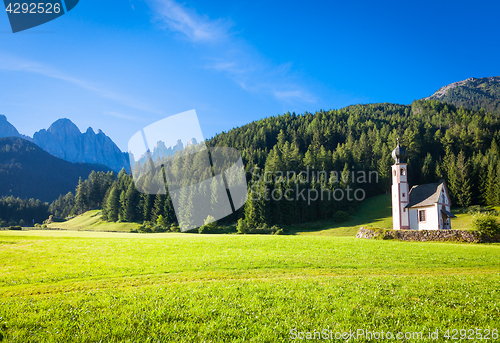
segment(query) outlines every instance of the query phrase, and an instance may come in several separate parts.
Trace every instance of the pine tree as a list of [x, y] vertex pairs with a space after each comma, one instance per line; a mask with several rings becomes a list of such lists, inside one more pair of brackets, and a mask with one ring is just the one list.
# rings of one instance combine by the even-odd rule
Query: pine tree
[[138, 210], [139, 194], [135, 187], [134, 183], [130, 181], [125, 197], [124, 204], [123, 221], [129, 222], [133, 222], [137, 220], [138, 216]]
[[469, 162], [465, 158], [463, 151], [461, 151], [458, 156], [456, 162], [455, 168], [456, 172], [456, 182], [455, 189], [457, 200], [457, 204], [462, 207], [468, 207], [470, 204], [472, 196], [470, 180], [469, 169]]
[[153, 208], [151, 212], [151, 221], [156, 221], [158, 217], [164, 213], [164, 209], [165, 195], [158, 193], [154, 198], [154, 203]]
[[167, 221], [167, 222], [178, 225], [178, 220], [170, 194], [169, 195], [168, 191], [164, 202], [164, 208], [163, 212], [164, 216]]
[[142, 221], [151, 221], [155, 222], [157, 218], [157, 217], [152, 218], [152, 213], [154, 205], [154, 202], [156, 197], [154, 195], [150, 194], [141, 194], [140, 196], [142, 199]]
[[85, 206], [86, 190], [82, 181], [81, 177], [80, 177], [76, 191], [75, 200], [75, 205], [76, 213], [79, 214], [83, 213], [85, 210]]
[[113, 185], [106, 200], [105, 206], [106, 208], [106, 213], [107, 215], [105, 219], [111, 222], [115, 222], [119, 220], [120, 204], [120, 192], [117, 186]]
[[391, 174], [392, 170], [391, 166], [392, 164], [392, 159], [389, 150], [385, 144], [382, 151], [382, 155], [378, 161], [377, 166], [379, 177], [379, 182], [381, 190], [386, 193], [390, 192], [392, 176]]
[[430, 183], [433, 179], [433, 174], [435, 169], [433, 163], [432, 155], [429, 153], [427, 153], [426, 157], [425, 157], [421, 172], [422, 174], [422, 183]]

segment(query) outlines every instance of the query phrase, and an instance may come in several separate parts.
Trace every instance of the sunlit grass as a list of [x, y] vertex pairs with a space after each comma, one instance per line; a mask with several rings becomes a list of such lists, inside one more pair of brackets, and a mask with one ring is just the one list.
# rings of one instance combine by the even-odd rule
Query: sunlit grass
[[290, 340], [289, 331], [295, 328], [301, 331], [329, 329], [340, 331], [361, 328], [373, 330], [427, 330], [431, 328], [500, 328], [500, 245], [405, 242], [376, 240], [360, 240], [349, 237], [154, 234], [106, 233], [55, 231], [32, 231], [28, 232], [0, 232], [0, 331], [7, 342], [105, 342], [240, 341], [273, 342]]
[[101, 220], [101, 210], [93, 210], [85, 213], [69, 220], [64, 222], [58, 222], [46, 225], [53, 229], [57, 228], [65, 230], [74, 230], [97, 231], [120, 232], [129, 232], [133, 230], [137, 230], [140, 224], [134, 223], [112, 223]]

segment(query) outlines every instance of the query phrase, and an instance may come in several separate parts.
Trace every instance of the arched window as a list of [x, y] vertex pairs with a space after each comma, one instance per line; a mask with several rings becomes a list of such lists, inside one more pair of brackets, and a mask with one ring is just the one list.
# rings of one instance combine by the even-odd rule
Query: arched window
[[396, 170], [394, 170], [394, 176], [396, 176]]
[[401, 175], [406, 175], [406, 170], [403, 168], [401, 168]]

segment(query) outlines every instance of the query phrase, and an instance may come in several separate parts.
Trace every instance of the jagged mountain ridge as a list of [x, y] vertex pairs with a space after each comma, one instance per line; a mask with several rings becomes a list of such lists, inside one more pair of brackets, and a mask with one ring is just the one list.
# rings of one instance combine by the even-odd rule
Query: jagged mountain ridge
[[100, 130], [96, 134], [93, 129], [89, 127], [85, 133], [81, 133], [77, 126], [68, 119], [60, 119], [55, 122], [46, 130], [41, 130], [35, 133], [32, 141], [44, 150], [55, 156], [70, 162], [79, 163], [87, 163], [102, 164], [107, 166], [114, 171], [120, 171], [122, 168], [129, 169], [128, 155], [122, 152], [111, 139]]
[[33, 138], [20, 134], [16, 128], [10, 123], [4, 115], [0, 115], [0, 137], [17, 137], [25, 139], [34, 143], [47, 152], [66, 161], [74, 163], [81, 163], [102, 164], [117, 172], [124, 168], [128, 170], [129, 168], [128, 154], [122, 152], [114, 142], [100, 130], [96, 134], [92, 128], [88, 128], [86, 132], [82, 133], [75, 124], [68, 119], [60, 119], [53, 123], [47, 130], [43, 129], [35, 133]]
[[474, 110], [478, 110], [482, 108], [486, 111], [491, 113], [500, 114], [500, 76], [495, 77], [473, 78], [473, 77], [447, 85], [441, 88], [429, 97], [425, 98], [425, 100], [434, 99], [453, 104], [458, 107], [463, 106], [466, 108]]

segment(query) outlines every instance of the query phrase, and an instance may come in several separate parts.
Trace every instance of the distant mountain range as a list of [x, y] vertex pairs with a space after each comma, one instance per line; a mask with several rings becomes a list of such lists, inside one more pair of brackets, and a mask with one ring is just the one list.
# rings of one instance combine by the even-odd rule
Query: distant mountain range
[[0, 137], [17, 137], [25, 139], [31, 140], [31, 138], [27, 136], [21, 135], [18, 131], [12, 124], [8, 122], [6, 116], [0, 114]]
[[47, 152], [66, 161], [76, 163], [88, 163], [105, 165], [118, 173], [122, 168], [129, 169], [128, 154], [121, 151], [111, 139], [100, 130], [96, 134], [91, 127], [85, 133], [81, 133], [77, 126], [68, 119], [60, 119], [53, 123], [47, 130], [43, 129], [35, 133], [33, 138], [20, 134], [16, 128], [8, 122], [4, 115], [0, 115], [0, 137], [19, 137], [31, 141]]
[[0, 138], [0, 197], [14, 195], [14, 197], [39, 199], [43, 201], [50, 201], [54, 200], [61, 194], [65, 194], [70, 191], [74, 192], [79, 178], [86, 179], [92, 170], [108, 172], [110, 169], [104, 165], [73, 163], [68, 162], [53, 156], [28, 140], [17, 137], [11, 137], [7, 138]]
[[465, 80], [453, 83], [443, 87], [426, 99], [434, 99], [453, 104], [458, 107], [462, 106], [474, 110], [478, 110], [482, 108], [486, 111], [491, 113], [500, 114], [500, 76], [495, 77], [475, 78], [469, 78]]
[[59, 119], [50, 126], [48, 130], [41, 130], [35, 133], [33, 137], [33, 142], [46, 151], [55, 156], [70, 162], [81, 163], [88, 163], [101, 164], [105, 165], [111, 169], [118, 172], [123, 168], [130, 169], [128, 161], [128, 154], [122, 152], [111, 139], [99, 129], [97, 135], [93, 129], [89, 127], [86, 132], [82, 134], [76, 125], [68, 119]]

